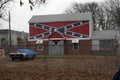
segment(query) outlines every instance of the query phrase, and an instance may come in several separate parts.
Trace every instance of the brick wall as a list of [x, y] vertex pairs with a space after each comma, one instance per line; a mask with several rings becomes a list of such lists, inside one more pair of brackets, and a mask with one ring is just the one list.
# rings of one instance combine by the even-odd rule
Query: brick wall
[[[67, 55], [74, 55], [87, 54], [91, 54], [95, 51], [92, 51], [91, 40], [79, 40], [79, 49], [74, 50], [73, 48], [72, 41], [73, 40], [64, 40], [64, 54]], [[43, 55], [48, 54], [48, 41], [44, 41], [43, 46], [43, 50], [38, 50], [37, 48], [36, 41], [31, 41], [27, 42], [27, 48], [29, 48], [35, 51], [35, 52], [39, 52], [37, 53]], [[114, 53], [115, 51], [115, 45], [114, 47], [115, 43], [114, 45], [115, 41], [113, 39], [112, 46], [111, 44], [112, 49], [108, 50], [101, 49], [97, 51], [94, 52], [98, 54], [101, 53]]]
[[[80, 40], [79, 43], [79, 49], [73, 49], [72, 42], [72, 40], [65, 40], [64, 43], [64, 54], [67, 55], [73, 55], [86, 54], [91, 54], [91, 41], [89, 40]], [[43, 54], [41, 55], [48, 54], [48, 41], [44, 41], [43, 45], [44, 47], [44, 49], [43, 50], [39, 50], [38, 51], [37, 46], [35, 41], [30, 41], [27, 43], [27, 47], [35, 51], [36, 52], [38, 52], [38, 54]]]
[[73, 55], [86, 54], [91, 54], [91, 40], [80, 40], [79, 43], [79, 49], [74, 50], [72, 45], [72, 41], [70, 40], [67, 41], [67, 39], [64, 43], [65, 47], [64, 51], [65, 49], [65, 55]]
[[37, 46], [36, 41], [29, 41], [27, 42], [27, 46], [30, 50], [31, 49], [41, 55], [49, 54], [48, 53], [48, 42], [46, 41], [44, 41], [43, 46], [43, 50], [39, 50], [38, 48], [38, 44]]

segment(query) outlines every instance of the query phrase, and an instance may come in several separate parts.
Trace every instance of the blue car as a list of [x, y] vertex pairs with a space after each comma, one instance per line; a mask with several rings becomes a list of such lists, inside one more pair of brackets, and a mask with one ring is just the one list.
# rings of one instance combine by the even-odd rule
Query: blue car
[[34, 59], [36, 55], [36, 52], [35, 52], [30, 49], [19, 49], [15, 52], [17, 53], [10, 53], [9, 55], [12, 60], [13, 61], [17, 59], [21, 60]]

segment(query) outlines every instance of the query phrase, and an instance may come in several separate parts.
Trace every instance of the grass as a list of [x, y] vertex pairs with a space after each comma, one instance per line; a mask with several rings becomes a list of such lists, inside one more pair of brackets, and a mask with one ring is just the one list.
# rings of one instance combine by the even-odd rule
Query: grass
[[[116, 60], [115, 56], [105, 56], [99, 55], [101, 56], [87, 55], [74, 55], [66, 56], [68, 55], [56, 56], [55, 55], [49, 56], [43, 56], [37, 55], [36, 59], [34, 60], [22, 61], [18, 61], [12, 62], [10, 58], [8, 56], [4, 58], [0, 58], [0, 80], [35, 80], [111, 80], [116, 71], [118, 67], [117, 65], [116, 67]], [[47, 58], [47, 62], [46, 64], [46, 60]]]

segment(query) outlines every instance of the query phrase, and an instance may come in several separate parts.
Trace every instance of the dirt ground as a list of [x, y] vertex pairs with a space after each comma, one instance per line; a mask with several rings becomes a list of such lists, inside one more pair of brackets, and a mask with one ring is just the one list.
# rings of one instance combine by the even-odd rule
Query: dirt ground
[[111, 80], [113, 76], [118, 68], [116, 65], [116, 60], [115, 56], [92, 56], [88, 55], [70, 56], [40, 56], [36, 55], [38, 56], [34, 59], [36, 60], [18, 61], [16, 61], [12, 62], [10, 58], [7, 56], [4, 58], [0, 58], [0, 80]]

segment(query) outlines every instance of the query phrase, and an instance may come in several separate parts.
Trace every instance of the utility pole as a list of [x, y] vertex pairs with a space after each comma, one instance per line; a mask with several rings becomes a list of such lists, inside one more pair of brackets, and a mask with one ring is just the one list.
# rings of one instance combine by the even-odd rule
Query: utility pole
[[11, 52], [11, 19], [10, 10], [9, 13], [9, 52]]

